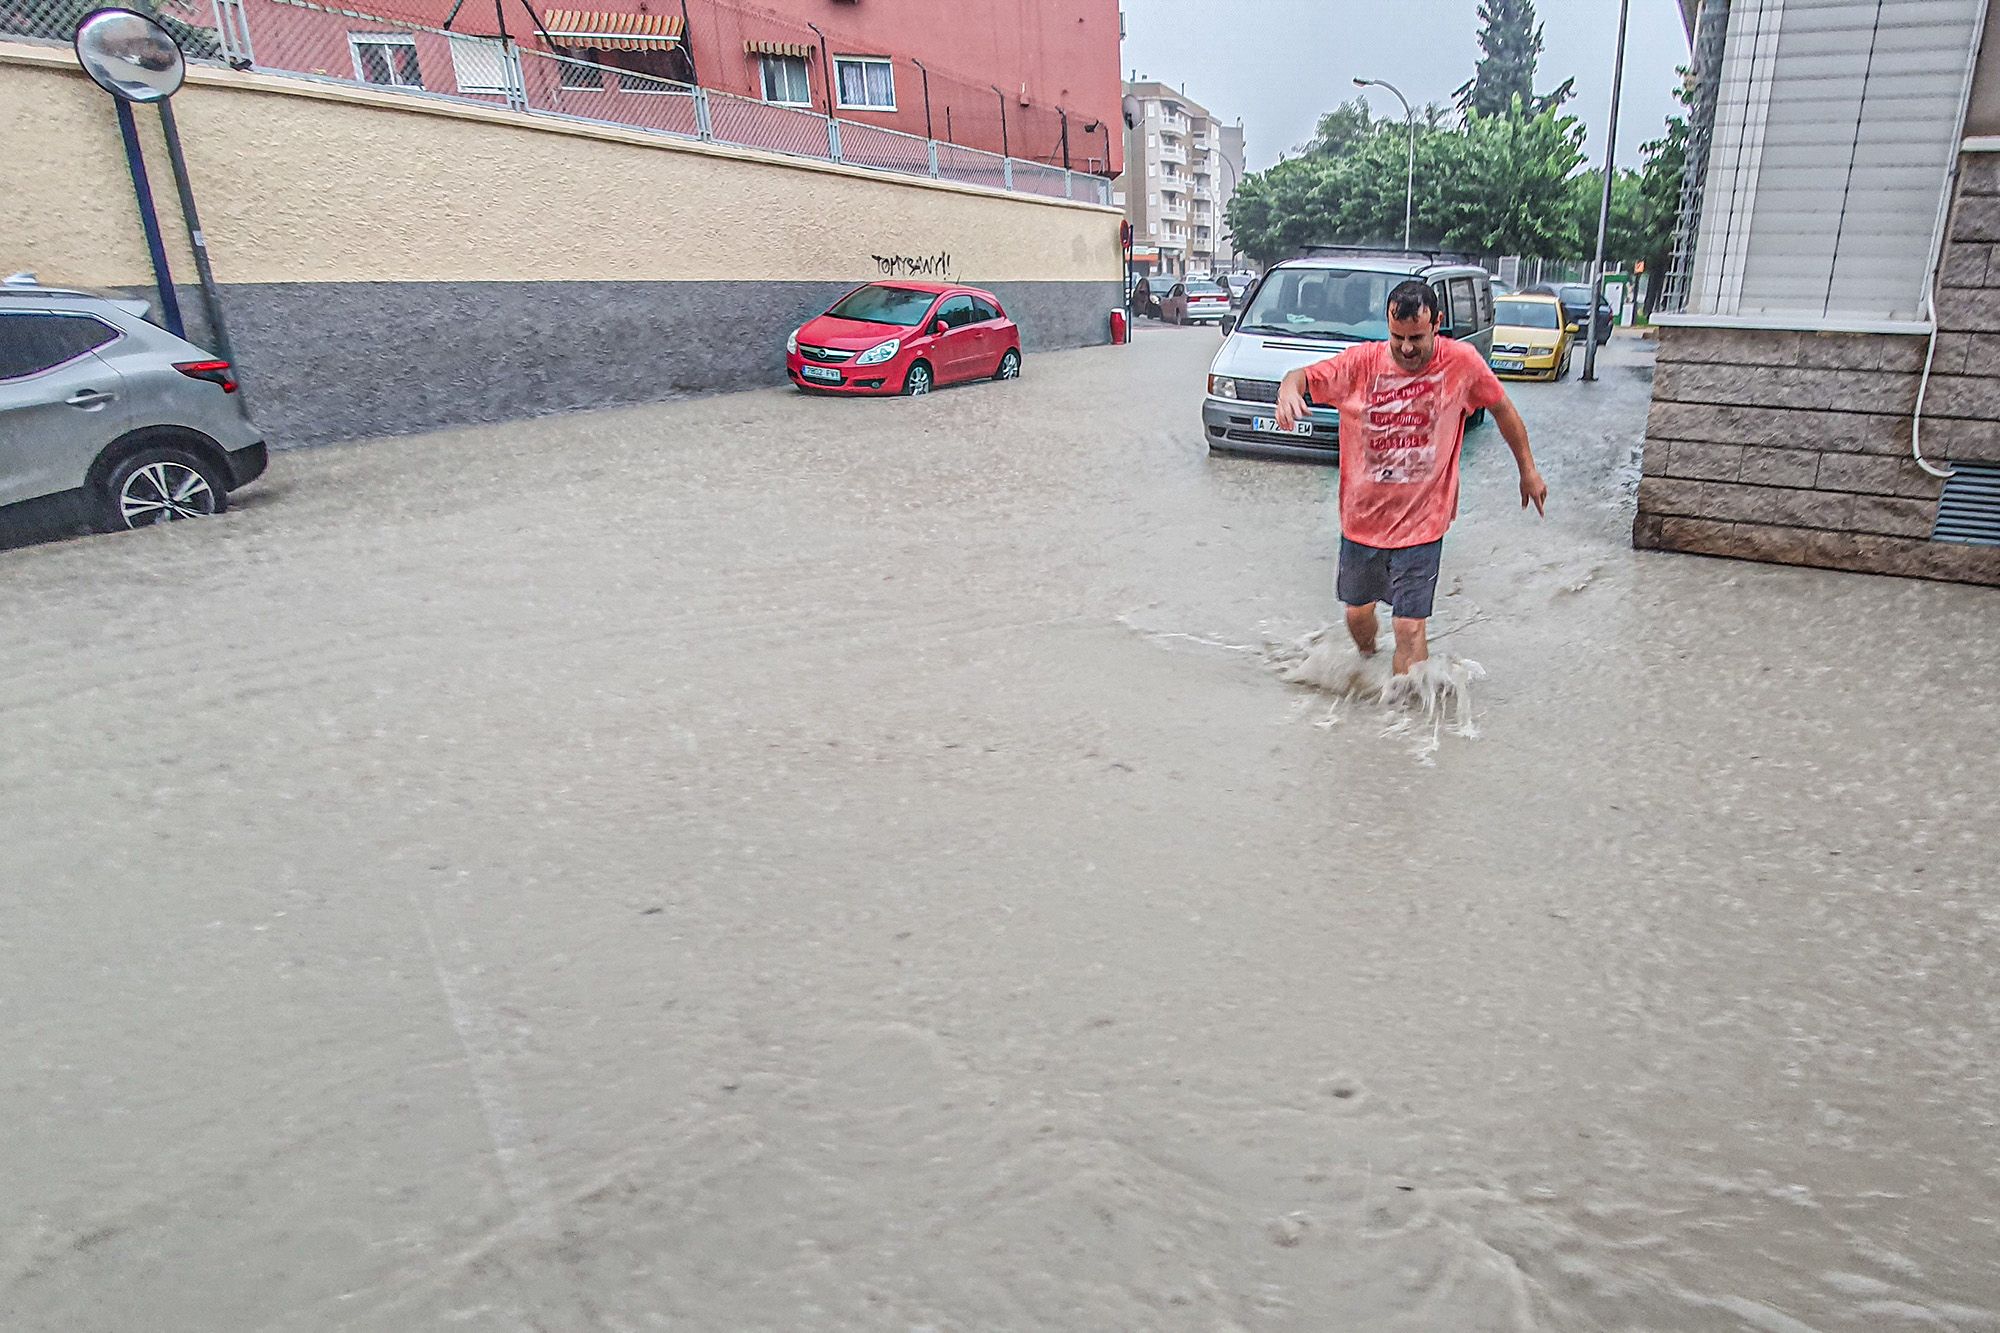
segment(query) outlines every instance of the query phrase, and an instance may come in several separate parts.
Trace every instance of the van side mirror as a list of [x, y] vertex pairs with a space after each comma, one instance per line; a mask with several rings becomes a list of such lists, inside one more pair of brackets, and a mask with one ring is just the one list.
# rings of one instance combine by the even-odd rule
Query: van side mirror
[[1225, 313], [1221, 322], [1221, 332], [1226, 337], [1232, 333], [1238, 321], [1235, 312]]

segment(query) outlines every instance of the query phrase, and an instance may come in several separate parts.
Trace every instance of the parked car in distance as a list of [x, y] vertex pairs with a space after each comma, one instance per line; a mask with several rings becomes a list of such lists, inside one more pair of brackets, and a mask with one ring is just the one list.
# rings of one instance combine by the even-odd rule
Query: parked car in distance
[[[1413, 277], [1428, 283], [1436, 293], [1443, 335], [1471, 345], [1482, 358], [1491, 358], [1493, 309], [1489, 274], [1481, 267], [1415, 254], [1358, 253], [1350, 257], [1311, 257], [1286, 261], [1265, 272], [1243, 310], [1225, 320], [1223, 345], [1212, 363], [1201, 417], [1209, 450], [1338, 462], [1338, 410], [1309, 402], [1310, 416], [1289, 433], [1279, 432], [1275, 407], [1279, 384], [1286, 373], [1334, 355], [1359, 342], [1387, 339], [1387, 294], [1398, 284]], [[1484, 413], [1474, 413], [1467, 426], [1480, 424]]]
[[1488, 275], [1495, 298], [1515, 294], [1516, 288], [1514, 284], [1497, 275]]
[[1175, 285], [1161, 303], [1161, 317], [1165, 322], [1182, 325], [1198, 322], [1220, 323], [1229, 310], [1230, 301], [1227, 289], [1215, 282], [1200, 280], [1190, 280]]
[[227, 507], [229, 493], [260, 475], [267, 465], [266, 442], [242, 409], [231, 364], [144, 319], [146, 304], [39, 286], [25, 273], [0, 283], [0, 507], [11, 520], [43, 515], [80, 518], [101, 529], [126, 529], [219, 513]]
[[1570, 371], [1573, 339], [1579, 329], [1567, 321], [1562, 306], [1555, 297], [1521, 294], [1501, 297], [1495, 301], [1496, 321], [1489, 364], [1497, 376], [1504, 378], [1545, 379], [1552, 381], [1565, 377]]
[[1171, 286], [1162, 279], [1141, 278], [1132, 290], [1130, 308], [1135, 316], [1161, 317], [1162, 294]]
[[[1566, 284], [1539, 284], [1526, 290], [1526, 294], [1556, 296], [1562, 304], [1567, 321], [1578, 326], [1580, 335], [1587, 329], [1590, 318], [1590, 299], [1592, 287], [1588, 284]], [[1609, 341], [1612, 325], [1612, 313], [1608, 300], [1601, 296], [1597, 300], [1598, 319], [1597, 342], [1600, 346]]]
[[869, 284], [852, 290], [826, 312], [805, 324], [787, 339], [787, 363], [791, 380], [804, 390], [855, 395], [924, 395], [936, 386], [977, 379], [1015, 379], [1022, 365], [1020, 332], [992, 292], [951, 284], [911, 282]]
[[1255, 274], [1238, 272], [1224, 275], [1217, 280], [1228, 291], [1232, 308], [1240, 307], [1242, 301], [1256, 281]]

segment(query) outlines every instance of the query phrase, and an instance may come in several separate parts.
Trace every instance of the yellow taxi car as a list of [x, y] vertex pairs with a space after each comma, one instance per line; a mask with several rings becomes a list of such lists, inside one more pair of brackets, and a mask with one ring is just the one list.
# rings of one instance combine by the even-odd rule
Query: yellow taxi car
[[1566, 321], [1560, 301], [1553, 296], [1511, 294], [1495, 300], [1496, 320], [1489, 363], [1497, 377], [1557, 381], [1570, 372], [1573, 338], [1579, 327]]

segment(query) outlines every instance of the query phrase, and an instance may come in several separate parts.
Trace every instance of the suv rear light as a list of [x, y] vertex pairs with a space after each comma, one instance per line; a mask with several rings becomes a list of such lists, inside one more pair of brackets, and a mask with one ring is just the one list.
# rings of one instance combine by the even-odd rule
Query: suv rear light
[[176, 363], [174, 368], [184, 375], [216, 384], [226, 393], [235, 393], [239, 385], [230, 373], [232, 367], [230, 362], [223, 360], [205, 360], [180, 363]]

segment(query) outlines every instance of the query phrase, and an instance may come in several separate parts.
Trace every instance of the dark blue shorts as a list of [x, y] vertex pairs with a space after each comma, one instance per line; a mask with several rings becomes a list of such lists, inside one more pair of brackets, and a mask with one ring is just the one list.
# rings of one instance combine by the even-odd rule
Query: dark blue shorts
[[1388, 602], [1396, 618], [1426, 619], [1431, 616], [1440, 566], [1442, 539], [1406, 548], [1376, 548], [1342, 537], [1337, 582], [1337, 598], [1347, 606], [1371, 606], [1378, 602]]

